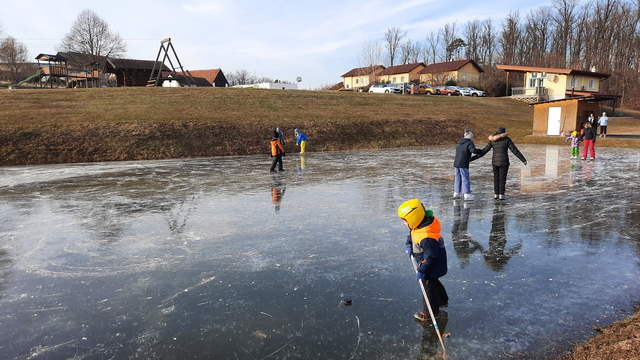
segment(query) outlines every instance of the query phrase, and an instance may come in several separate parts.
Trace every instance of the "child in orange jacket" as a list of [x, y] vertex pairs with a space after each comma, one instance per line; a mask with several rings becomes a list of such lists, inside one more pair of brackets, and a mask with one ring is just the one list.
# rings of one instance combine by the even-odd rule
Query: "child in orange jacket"
[[279, 171], [285, 171], [283, 168], [283, 163], [282, 159], [285, 155], [285, 151], [279, 139], [279, 137], [274, 131], [274, 135], [270, 142], [271, 148], [271, 157], [274, 158], [269, 172], [275, 172], [276, 163], [278, 165]]

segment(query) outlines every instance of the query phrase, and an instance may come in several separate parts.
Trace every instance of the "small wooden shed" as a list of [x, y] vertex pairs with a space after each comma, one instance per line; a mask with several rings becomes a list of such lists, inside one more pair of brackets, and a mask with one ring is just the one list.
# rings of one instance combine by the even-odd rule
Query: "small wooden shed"
[[565, 132], [569, 132], [580, 129], [592, 112], [597, 120], [602, 112], [602, 101], [614, 100], [621, 97], [618, 95], [613, 95], [593, 94], [593, 95], [546, 101], [530, 104], [534, 109], [533, 136], [558, 136]]

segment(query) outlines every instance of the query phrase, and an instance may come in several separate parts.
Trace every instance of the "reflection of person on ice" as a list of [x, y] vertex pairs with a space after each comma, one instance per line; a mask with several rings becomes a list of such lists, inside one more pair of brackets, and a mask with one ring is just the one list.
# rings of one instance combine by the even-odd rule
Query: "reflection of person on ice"
[[[439, 308], [448, 306], [448, 295], [439, 278], [447, 274], [447, 258], [444, 240], [440, 234], [441, 228], [439, 220], [434, 216], [432, 210], [426, 210], [418, 198], [404, 202], [398, 209], [398, 215], [411, 230], [406, 242], [406, 253], [415, 260], [417, 265], [416, 279], [422, 281], [435, 319], [439, 316]], [[423, 298], [423, 310], [414, 314], [415, 318], [422, 322], [431, 322], [428, 305]]]

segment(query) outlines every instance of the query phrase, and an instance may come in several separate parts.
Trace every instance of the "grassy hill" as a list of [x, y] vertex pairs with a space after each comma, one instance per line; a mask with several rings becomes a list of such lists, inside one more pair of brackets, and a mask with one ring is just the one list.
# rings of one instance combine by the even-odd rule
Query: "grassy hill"
[[[564, 143], [564, 139], [525, 137], [531, 133], [533, 109], [525, 103], [505, 98], [480, 98], [436, 96], [419, 96], [339, 92], [292, 91], [228, 88], [110, 88], [106, 89], [72, 89], [0, 90], [0, 165], [157, 159], [267, 153], [270, 136], [277, 126], [282, 127], [287, 140], [286, 151], [297, 152], [293, 139], [293, 130], [299, 127], [309, 138], [308, 151], [316, 151], [456, 144], [466, 127], [476, 133], [476, 141], [479, 145], [500, 126], [505, 126], [515, 142]], [[603, 139], [612, 144], [617, 140]]]

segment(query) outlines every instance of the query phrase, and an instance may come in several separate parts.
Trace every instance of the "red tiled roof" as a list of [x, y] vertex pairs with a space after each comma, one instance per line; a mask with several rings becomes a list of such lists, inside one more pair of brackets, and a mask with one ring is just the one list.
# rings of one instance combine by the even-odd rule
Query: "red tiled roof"
[[344, 86], [343, 82], [340, 82], [335, 85], [329, 88], [328, 90], [332, 91], [336, 91], [341, 90]]
[[344, 74], [340, 77], [347, 77], [360, 76], [372, 74], [375, 71], [379, 69], [384, 69], [384, 66], [380, 65], [376, 65], [374, 66], [370, 66], [358, 68], [355, 68]]
[[611, 76], [611, 74], [588, 71], [584, 70], [572, 69], [555, 68], [533, 67], [529, 66], [507, 65], [498, 64], [496, 67], [503, 70], [507, 71], [523, 73], [528, 72], [543, 72], [561, 74], [574, 75], [578, 75], [593, 76], [601, 78], [607, 78]]
[[[214, 83], [215, 80], [221, 70], [219, 69], [211, 69], [209, 70], [189, 70], [189, 73], [194, 77], [198, 77], [206, 79], [210, 84]], [[179, 74], [184, 74], [181, 72], [176, 72]]]
[[420, 62], [416, 63], [415, 63], [400, 65], [391, 66], [383, 70], [379, 75], [388, 75], [399, 74], [408, 73], [420, 66], [425, 66], [425, 64]]
[[419, 72], [420, 74], [441, 73], [446, 72], [455, 71], [460, 69], [467, 64], [470, 63], [477, 68], [480, 73], [483, 73], [484, 71], [474, 60], [470, 59], [471, 60], [460, 60], [448, 62], [439, 63], [435, 63], [427, 66]]

